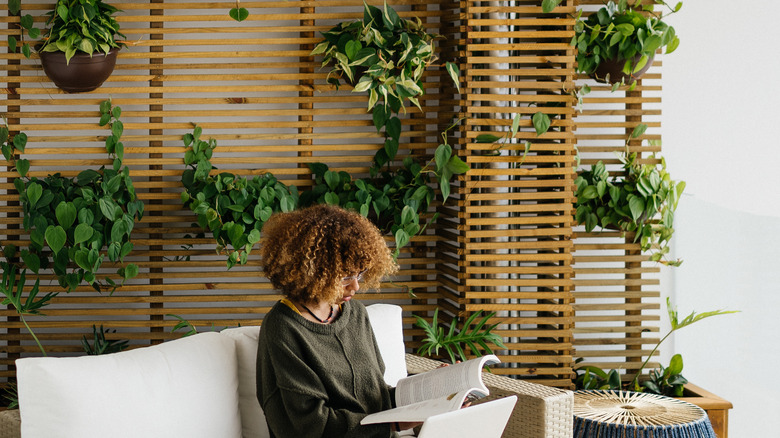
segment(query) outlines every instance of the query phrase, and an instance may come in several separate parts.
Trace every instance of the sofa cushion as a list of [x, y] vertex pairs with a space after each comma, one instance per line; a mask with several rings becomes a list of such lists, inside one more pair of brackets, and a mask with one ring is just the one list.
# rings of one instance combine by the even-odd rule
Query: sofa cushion
[[243, 438], [266, 438], [270, 437], [266, 421], [256, 394], [256, 360], [260, 327], [256, 326], [248, 326], [221, 330], [221, 334], [229, 337], [235, 341], [238, 365], [238, 374], [239, 384], [238, 388], [239, 402], [243, 434]]
[[106, 355], [63, 358], [27, 358], [17, 360], [18, 390], [23, 437], [31, 438], [77, 437], [81, 438], [130, 437], [136, 438], [170, 436], [239, 438], [242, 434], [238, 405], [238, 381], [235, 343], [227, 337], [214, 333], [204, 333], [154, 346]]
[[371, 325], [375, 335], [380, 352], [386, 368], [384, 378], [389, 385], [396, 386], [398, 380], [407, 376], [405, 356], [405, 348], [403, 338], [402, 307], [396, 305], [384, 304], [373, 304], [366, 307]]

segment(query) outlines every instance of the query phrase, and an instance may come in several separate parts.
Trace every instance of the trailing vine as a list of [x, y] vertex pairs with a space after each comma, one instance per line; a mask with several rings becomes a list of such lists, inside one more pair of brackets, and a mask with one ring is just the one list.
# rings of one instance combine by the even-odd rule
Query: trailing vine
[[[42, 269], [52, 269], [60, 286], [71, 292], [84, 281], [99, 291], [106, 288], [114, 291], [118, 284], [107, 276], [102, 283], [98, 278], [98, 272], [106, 258], [112, 262], [121, 264], [134, 247], [130, 239], [135, 220], [143, 217], [144, 205], [136, 196], [128, 167], [123, 167], [124, 147], [121, 138], [124, 128], [120, 119], [121, 109], [112, 105], [109, 99], [100, 104], [100, 125], [109, 127], [111, 134], [105, 139], [105, 148], [113, 163], [112, 168], [86, 169], [73, 178], [67, 178], [58, 173], [40, 179], [28, 176], [30, 165], [29, 160], [15, 157], [26, 149], [27, 136], [20, 132], [8, 143], [8, 127], [0, 127], [0, 137], [3, 141], [2, 152], [8, 163], [18, 171], [19, 177], [14, 180], [23, 212], [23, 228], [30, 233], [29, 247], [17, 249], [14, 245], [6, 245], [4, 253], [9, 262], [18, 253], [27, 269], [36, 274]], [[123, 283], [138, 274], [138, 266], [130, 262], [116, 270]]]

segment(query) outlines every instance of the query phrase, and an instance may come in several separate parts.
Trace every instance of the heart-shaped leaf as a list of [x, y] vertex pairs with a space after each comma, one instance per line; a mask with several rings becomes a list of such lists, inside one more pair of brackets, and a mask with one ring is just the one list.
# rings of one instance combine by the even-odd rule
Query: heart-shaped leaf
[[77, 215], [77, 210], [72, 202], [67, 202], [63, 201], [58, 204], [55, 210], [55, 214], [59, 223], [64, 229], [68, 229], [72, 226], [76, 219]]
[[56, 226], [50, 225], [45, 232], [45, 238], [46, 242], [54, 254], [58, 254], [65, 244], [67, 236], [65, 230], [60, 226]]
[[94, 230], [89, 224], [85, 223], [81, 223], [76, 226], [74, 233], [74, 244], [79, 244], [79, 243], [88, 241], [93, 237]]
[[34, 207], [41, 196], [43, 190], [41, 186], [37, 183], [34, 182], [29, 185], [25, 191], [30, 207]]
[[248, 18], [249, 14], [248, 10], [245, 8], [232, 8], [229, 12], [229, 16], [236, 21], [240, 22], [245, 20]]

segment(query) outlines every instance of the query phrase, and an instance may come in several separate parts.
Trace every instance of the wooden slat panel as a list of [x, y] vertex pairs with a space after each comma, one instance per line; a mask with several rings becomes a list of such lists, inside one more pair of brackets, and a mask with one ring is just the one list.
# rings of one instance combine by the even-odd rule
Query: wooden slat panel
[[[507, 3], [462, 1], [463, 14], [453, 38], [466, 51], [460, 68], [467, 82], [459, 103], [465, 118], [458, 135], [460, 153], [472, 168], [456, 194], [458, 208], [446, 207], [441, 210], [440, 226], [446, 228], [445, 241], [439, 243], [440, 257], [448, 266], [439, 273], [453, 313], [461, 317], [480, 310], [497, 312], [490, 322], [499, 324], [496, 332], [504, 336], [509, 350], [498, 355], [509, 366], [496, 371], [548, 384], [569, 387], [572, 369], [571, 244], [571, 196], [574, 158], [573, 113], [571, 97], [561, 89], [573, 86], [574, 74], [571, 40], [573, 20], [565, 14], [542, 14], [539, 1], [518, 1]], [[519, 115], [519, 133], [503, 147], [475, 142], [478, 135], [488, 133], [503, 135], [510, 128], [514, 115]], [[531, 116], [538, 111], [546, 112], [553, 119], [553, 129], [538, 138], [531, 124]], [[530, 154], [523, 157], [525, 140], [532, 143]], [[573, 2], [563, 2], [567, 10], [573, 11]]]
[[[642, 254], [631, 233], [625, 236], [616, 231], [585, 233], [583, 228], [575, 228], [574, 237], [574, 356], [586, 358], [585, 363], [608, 369], [620, 369], [630, 373], [636, 370], [658, 340], [660, 317], [659, 265], [648, 261], [648, 255]], [[582, 112], [576, 114], [576, 135], [583, 166], [589, 166], [602, 159], [612, 174], [619, 174], [623, 168], [614, 155], [623, 151], [626, 140], [635, 126], [641, 123], [648, 125], [648, 130], [639, 140], [631, 142], [630, 149], [645, 157], [660, 150], [660, 146], [649, 146], [645, 140], [660, 140], [661, 66], [660, 56], [656, 56], [653, 65], [631, 92], [624, 87], [612, 93], [610, 86], [599, 84], [586, 77], [578, 77], [578, 84], [588, 84], [593, 91], [585, 98]], [[603, 6], [602, 2], [594, 0], [581, 0], [584, 11], [591, 12]], [[650, 367], [657, 365], [651, 361]]]
[[[185, 238], [196, 233], [194, 216], [179, 200], [184, 147], [180, 138], [197, 124], [203, 127], [204, 136], [219, 139], [213, 162], [220, 168], [245, 176], [271, 171], [286, 183], [305, 188], [312, 184], [306, 163], [324, 161], [334, 169], [366, 176], [374, 153], [384, 141], [374, 128], [366, 97], [345, 86], [338, 91], [324, 81], [327, 73], [309, 53], [323, 31], [344, 20], [362, 18], [362, 0], [272, 1], [241, 2], [251, 12], [247, 21], [238, 24], [227, 16], [235, 2], [159, 0], [126, 0], [111, 3], [126, 12], [117, 15], [130, 47], [120, 52], [115, 72], [103, 86], [91, 93], [68, 95], [55, 88], [42, 73], [36, 54], [29, 61], [20, 54], [0, 52], [0, 109], [13, 130], [28, 133], [29, 141], [24, 157], [31, 161], [30, 175], [42, 177], [55, 172], [74, 177], [83, 167], [110, 164], [102, 147], [107, 131], [98, 126], [98, 104], [109, 97], [123, 109], [125, 158], [147, 213], [133, 232], [134, 251], [128, 258], [139, 266], [141, 273], [113, 294], [99, 294], [84, 286], [55, 298], [42, 317], [29, 317], [30, 323], [50, 353], [75, 354], [81, 350], [79, 340], [96, 323], [118, 331], [107, 337], [129, 339], [136, 347], [180, 336], [170, 331], [178, 321], [169, 314], [182, 316], [202, 330], [259, 323], [279, 296], [259, 274], [256, 255], [246, 265], [226, 271], [224, 257], [216, 255], [211, 238]], [[435, 246], [439, 238], [435, 226], [402, 251], [400, 276], [384, 284], [380, 293], [361, 293], [361, 299], [402, 304], [410, 311], [430, 312], [439, 298]], [[402, 153], [432, 154], [440, 127], [453, 111], [440, 86], [443, 73], [434, 66], [424, 78], [423, 115], [414, 107], [403, 118]], [[37, 348], [12, 310], [0, 310], [0, 382], [13, 374], [12, 361], [20, 355], [36, 354]], [[30, 237], [21, 228], [20, 210], [11, 179], [16, 175], [1, 164], [0, 169], [0, 238], [5, 243], [25, 244]], [[440, 15], [450, 12], [435, 0], [392, 2], [402, 17], [419, 16], [432, 33], [439, 33]], [[49, 2], [24, 1], [23, 12], [32, 14], [41, 28]], [[17, 34], [18, 17], [0, 16], [1, 45], [6, 35]], [[50, 274], [42, 277], [42, 291], [60, 291]], [[409, 289], [425, 303], [412, 306]], [[104, 272], [110, 276], [116, 268], [108, 265]], [[368, 1], [381, 7], [382, 1]]]

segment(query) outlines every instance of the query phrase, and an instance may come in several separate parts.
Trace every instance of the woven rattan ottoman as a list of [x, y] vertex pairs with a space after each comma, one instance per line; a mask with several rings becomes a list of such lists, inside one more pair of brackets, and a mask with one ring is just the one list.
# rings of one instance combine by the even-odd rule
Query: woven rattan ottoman
[[[484, 401], [517, 394], [518, 400], [513, 413], [502, 437], [507, 438], [571, 438], [573, 434], [573, 405], [574, 401], [573, 392], [488, 373], [483, 373], [483, 380], [490, 390], [491, 394]], [[407, 353], [406, 360], [409, 374], [415, 374], [433, 369], [439, 366], [441, 362], [413, 355]]]

